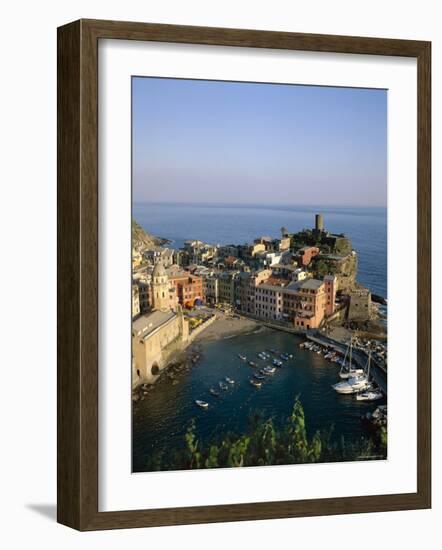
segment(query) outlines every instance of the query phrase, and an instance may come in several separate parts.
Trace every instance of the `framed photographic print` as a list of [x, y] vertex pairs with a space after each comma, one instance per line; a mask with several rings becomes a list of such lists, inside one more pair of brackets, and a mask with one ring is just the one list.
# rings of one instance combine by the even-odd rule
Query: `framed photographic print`
[[58, 29], [58, 521], [80, 530], [89, 530], [427, 508], [431, 506], [430, 305], [430, 42], [88, 20], [80, 20]]

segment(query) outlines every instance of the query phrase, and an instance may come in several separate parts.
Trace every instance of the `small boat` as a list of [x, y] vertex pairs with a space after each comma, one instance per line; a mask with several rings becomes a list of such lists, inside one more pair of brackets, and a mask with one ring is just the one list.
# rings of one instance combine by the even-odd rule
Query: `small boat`
[[226, 391], [227, 391], [228, 387], [228, 385], [224, 382], [220, 381], [222, 382], [219, 382], [219, 386], [221, 390]]
[[227, 383], [232, 385], [235, 384], [235, 381], [232, 379], [226, 376], [225, 379], [225, 380]]
[[272, 360], [273, 365], [278, 366], [276, 367], [281, 367], [283, 365], [282, 361], [275, 359]]
[[356, 398], [357, 400], [366, 401], [373, 401], [381, 399], [383, 395], [381, 391], [367, 391], [356, 394]]
[[201, 408], [206, 409], [208, 408], [209, 404], [207, 402], [200, 400], [195, 400], [195, 404]]
[[258, 366], [255, 362], [251, 361], [249, 361], [249, 365], [252, 367], [256, 367]]
[[260, 388], [262, 386], [262, 382], [254, 379], [250, 379], [249, 381], [251, 385], [252, 385], [257, 388]]
[[269, 376], [273, 375], [276, 371], [276, 369], [275, 367], [267, 366], [260, 370], [261, 374], [266, 375], [264, 376]]
[[243, 361], [247, 361], [247, 357], [243, 355], [239, 354], [238, 353], [238, 357]]
[[213, 388], [212, 388], [208, 391], [210, 391], [210, 394], [216, 397], [219, 397], [220, 395], [220, 393], [216, 390]]
[[264, 380], [265, 378], [266, 377], [260, 374], [256, 373], [253, 375], [255, 379], [260, 380]]

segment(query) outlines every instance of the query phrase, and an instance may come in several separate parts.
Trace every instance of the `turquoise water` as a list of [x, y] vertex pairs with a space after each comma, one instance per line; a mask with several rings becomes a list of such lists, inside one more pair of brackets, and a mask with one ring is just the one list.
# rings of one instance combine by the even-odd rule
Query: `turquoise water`
[[162, 204], [133, 203], [133, 216], [147, 232], [173, 240], [173, 247], [181, 247], [186, 239], [196, 239], [215, 244], [240, 244], [251, 241], [261, 235], [280, 236], [280, 227], [284, 226], [291, 232], [313, 227], [315, 212], [323, 214], [326, 229], [338, 233], [344, 233], [352, 239], [353, 246], [359, 255], [359, 264], [358, 279], [374, 293], [387, 297], [387, 210], [383, 208], [280, 206], [243, 205], [239, 206], [206, 204], [202, 205]]
[[[179, 379], [179, 384], [175, 385], [168, 381], [155, 388], [144, 401], [134, 405], [133, 428], [133, 471], [144, 471], [147, 457], [154, 451], [163, 450], [167, 453], [183, 444], [183, 437], [191, 420], [195, 418], [197, 437], [205, 442], [228, 432], [242, 433], [246, 430], [251, 412], [260, 411], [266, 418], [271, 417], [280, 425], [290, 413], [296, 396], [299, 395], [305, 410], [308, 435], [312, 435], [317, 430], [327, 430], [334, 424], [333, 439], [342, 438], [355, 439], [365, 432], [360, 420], [360, 415], [384, 402], [371, 403], [356, 401], [354, 397], [338, 395], [330, 386], [338, 380], [338, 367], [333, 363], [326, 361], [323, 356], [298, 348], [302, 338], [293, 335], [268, 329], [259, 332], [221, 340], [206, 341], [199, 344], [202, 354], [201, 360]], [[237, 354], [243, 354], [261, 366], [271, 362], [258, 359], [257, 352], [272, 348], [294, 354], [294, 359], [287, 362], [265, 381], [262, 388], [256, 389], [248, 382], [256, 370], [239, 359]], [[210, 395], [209, 391], [227, 376], [235, 380], [235, 384], [217, 398]], [[209, 402], [208, 410], [199, 409], [194, 402], [195, 398]]]

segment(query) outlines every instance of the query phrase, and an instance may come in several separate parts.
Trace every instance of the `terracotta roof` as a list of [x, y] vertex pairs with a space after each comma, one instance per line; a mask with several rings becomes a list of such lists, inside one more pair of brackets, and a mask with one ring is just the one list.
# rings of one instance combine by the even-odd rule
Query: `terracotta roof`
[[230, 263], [232, 264], [239, 259], [233, 256], [228, 256], [225, 260], [226, 263]]

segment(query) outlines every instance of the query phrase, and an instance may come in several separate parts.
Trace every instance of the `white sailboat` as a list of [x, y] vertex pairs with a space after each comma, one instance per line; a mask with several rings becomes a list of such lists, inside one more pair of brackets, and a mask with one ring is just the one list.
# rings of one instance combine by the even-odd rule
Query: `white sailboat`
[[367, 367], [367, 372], [362, 374], [356, 375], [349, 378], [332, 386], [335, 391], [341, 394], [353, 394], [361, 392], [367, 389], [370, 384], [369, 380], [371, 364], [371, 352], [368, 356]]
[[[349, 379], [364, 373], [364, 370], [360, 368], [355, 368], [352, 362], [352, 346], [353, 338], [351, 338], [344, 357], [339, 374], [341, 379]], [[349, 356], [348, 364], [346, 367], [346, 363], [347, 353]]]

